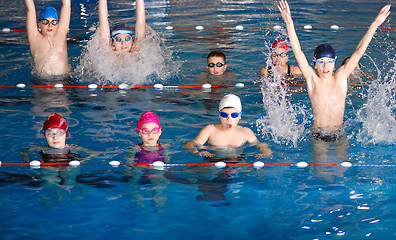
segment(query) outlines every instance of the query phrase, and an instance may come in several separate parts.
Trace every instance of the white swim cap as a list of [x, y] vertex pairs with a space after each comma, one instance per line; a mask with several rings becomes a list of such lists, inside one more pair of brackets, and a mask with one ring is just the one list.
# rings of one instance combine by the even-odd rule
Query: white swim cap
[[237, 96], [233, 94], [226, 94], [221, 100], [219, 106], [219, 111], [226, 107], [230, 107], [235, 108], [240, 112], [242, 111], [242, 107], [240, 98]]

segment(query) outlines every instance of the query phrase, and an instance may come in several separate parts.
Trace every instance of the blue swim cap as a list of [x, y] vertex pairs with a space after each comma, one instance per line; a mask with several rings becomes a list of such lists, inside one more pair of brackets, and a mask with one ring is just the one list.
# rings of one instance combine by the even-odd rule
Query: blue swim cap
[[314, 54], [314, 60], [317, 59], [319, 59], [325, 57], [329, 58], [336, 59], [336, 55], [334, 50], [332, 46], [324, 44], [322, 44], [317, 47], [316, 48]]
[[120, 24], [116, 24], [112, 30], [111, 36], [114, 37], [119, 34], [125, 33], [131, 35], [131, 36], [133, 35], [132, 31], [130, 27], [124, 23], [118, 23]]
[[58, 20], [58, 15], [56, 9], [51, 6], [47, 6], [43, 8], [39, 16], [39, 19], [54, 18], [56, 20]]

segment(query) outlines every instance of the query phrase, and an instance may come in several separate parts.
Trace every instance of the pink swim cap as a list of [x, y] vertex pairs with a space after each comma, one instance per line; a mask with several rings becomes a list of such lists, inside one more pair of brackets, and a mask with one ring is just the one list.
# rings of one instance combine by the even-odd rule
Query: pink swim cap
[[65, 119], [58, 114], [56, 113], [54, 113], [50, 115], [44, 123], [43, 126], [43, 130], [45, 131], [49, 129], [62, 129], [66, 131], [66, 137], [68, 133], [68, 129], [67, 124]]
[[282, 39], [278, 39], [280, 40], [275, 40], [272, 45], [272, 49], [273, 51], [279, 48], [283, 48], [284, 50], [288, 51], [288, 47], [287, 42]]
[[153, 123], [157, 124], [160, 129], [161, 127], [160, 122], [158, 117], [152, 112], [146, 112], [142, 114], [141, 115], [138, 121], [138, 127], [135, 129], [141, 129], [142, 126], [147, 123]]

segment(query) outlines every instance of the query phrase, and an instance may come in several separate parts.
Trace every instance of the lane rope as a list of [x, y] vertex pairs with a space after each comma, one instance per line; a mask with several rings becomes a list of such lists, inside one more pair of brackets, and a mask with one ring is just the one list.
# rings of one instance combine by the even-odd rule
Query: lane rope
[[174, 164], [170, 164], [159, 161], [157, 161], [151, 164], [149, 163], [124, 163], [117, 161], [111, 161], [107, 163], [91, 162], [82, 162], [75, 160], [68, 162], [51, 163], [47, 163], [41, 162], [37, 160], [34, 160], [30, 162], [18, 162], [14, 163], [0, 162], [0, 166], [29, 166], [32, 168], [39, 168], [42, 166], [69, 166], [76, 167], [82, 165], [110, 165], [113, 167], [117, 167], [120, 165], [143, 166], [148, 166], [160, 169], [167, 167], [180, 167], [203, 166], [214, 166], [218, 168], [223, 168], [227, 166], [232, 167], [241, 167], [245, 166], [250, 167], [259, 168], [275, 166], [287, 166], [291, 167], [295, 166], [298, 168], [305, 168], [309, 166], [339, 166], [349, 168], [353, 166], [358, 167], [395, 167], [396, 165], [389, 164], [383, 165], [372, 165], [358, 164], [354, 165], [350, 162], [343, 162], [339, 164], [334, 163], [322, 164], [309, 164], [306, 162], [299, 162], [295, 164], [289, 163], [282, 164], [280, 163], [265, 163], [261, 161], [258, 161], [254, 163], [226, 163], [221, 161], [214, 163], [197, 163]]
[[[165, 27], [165, 30], [175, 30], [173, 29], [180, 30], [198, 30], [200, 31], [206, 29], [227, 29], [244, 30], [245, 28], [250, 29], [269, 29], [276, 30], [286, 28], [278, 25], [272, 26], [259, 26], [245, 27], [242, 25], [238, 25], [234, 27], [215, 27], [211, 26], [207, 27], [200, 25], [193, 27], [174, 27], [169, 25]], [[367, 29], [370, 27], [364, 26], [359, 26], [341, 27], [337, 25], [325, 26], [319, 26], [305, 25], [303, 26], [296, 26], [295, 29], [303, 29], [307, 30], [314, 29], [330, 29], [334, 30], [345, 29]], [[96, 27], [92, 27], [88, 28], [77, 28], [69, 29], [69, 31], [81, 31], [92, 32], [96, 31]], [[26, 29], [11, 29], [6, 27], [1, 30], [3, 33], [18, 32], [26, 32]], [[394, 30], [396, 27], [388, 26], [390, 27], [379, 27], [379, 29]], [[133, 27], [132, 30], [136, 30]]]
[[[126, 84], [121, 84], [117, 86], [107, 86], [103, 85], [91, 84], [85, 86], [75, 85], [65, 85], [61, 84], [49, 85], [32, 85], [28, 86], [22, 83], [15, 85], [0, 85], [0, 88], [24, 88], [28, 87], [37, 88], [70, 88], [93, 89], [101, 88], [106, 89], [114, 89], [131, 90], [145, 88], [153, 88], [159, 90], [173, 90], [178, 89], [199, 88], [206, 89], [217, 88], [234, 87], [238, 88], [249, 87], [261, 87], [261, 84], [249, 84], [237, 83], [234, 85], [212, 85], [208, 83], [201, 85], [190, 85], [184, 86], [172, 85], [168, 85], [156, 84], [152, 86], [130, 86]], [[293, 86], [305, 86], [307, 83], [294, 83], [286, 85]], [[276, 86], [280, 84], [274, 83], [270, 85]]]

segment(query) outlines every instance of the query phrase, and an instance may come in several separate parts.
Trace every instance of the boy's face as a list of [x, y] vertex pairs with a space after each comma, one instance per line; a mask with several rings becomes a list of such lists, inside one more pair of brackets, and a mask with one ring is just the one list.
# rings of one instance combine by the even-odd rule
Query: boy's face
[[[317, 60], [318, 62], [315, 63], [315, 70], [316, 68], [320, 77], [327, 77], [332, 75], [335, 67], [335, 60], [332, 58], [331, 58], [324, 57]], [[330, 63], [331, 62], [333, 63]]]
[[286, 64], [288, 60], [288, 52], [283, 48], [278, 48], [272, 52], [271, 55], [272, 62], [274, 66], [282, 66]]
[[[231, 130], [235, 128], [238, 124], [241, 118], [240, 114], [235, 118], [232, 117], [231, 114], [236, 115], [240, 112], [235, 108], [223, 108], [220, 112], [219, 118], [220, 118], [222, 126], [224, 129]], [[229, 116], [225, 117], [221, 116], [222, 111], [223, 112], [225, 113]]]
[[132, 36], [126, 33], [120, 33], [122, 34], [117, 34], [116, 36], [112, 38], [112, 45], [116, 51], [121, 52], [130, 52], [132, 47], [133, 39], [132, 41]]
[[66, 131], [62, 129], [54, 128], [56, 129], [49, 129], [45, 130], [44, 135], [45, 133], [45, 137], [49, 146], [55, 148], [60, 148], [58, 149], [65, 148], [66, 146], [65, 142], [66, 140]]
[[161, 129], [157, 124], [153, 123], [147, 123], [143, 125], [139, 131], [139, 136], [142, 138], [143, 146], [156, 146], [159, 138], [161, 135]]
[[53, 18], [47, 18], [39, 21], [38, 25], [41, 30], [41, 33], [45, 36], [49, 36], [51, 37], [55, 35], [57, 31], [58, 27], [58, 21]]
[[[209, 57], [207, 61], [207, 65], [206, 67], [211, 75], [221, 75], [226, 71], [227, 65], [222, 57], [212, 56], [214, 57]], [[220, 67], [216, 65], [221, 65], [221, 67]]]

